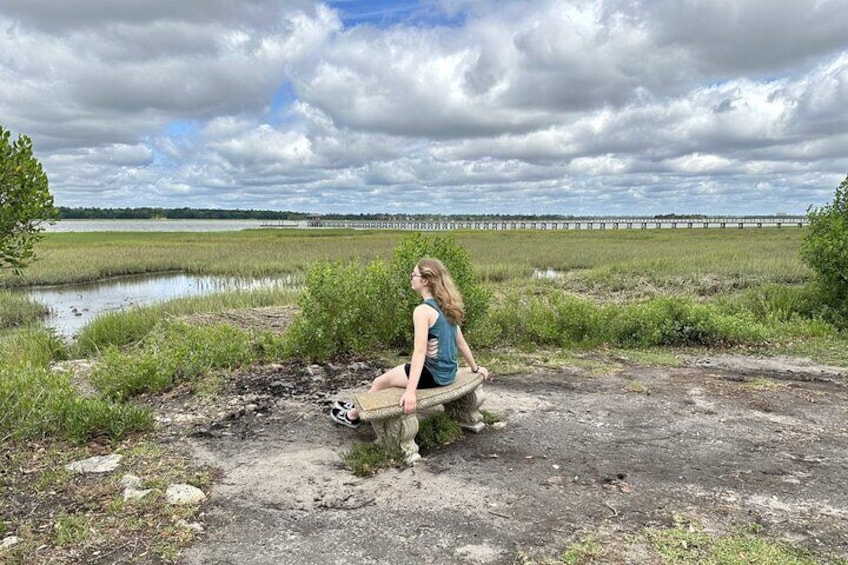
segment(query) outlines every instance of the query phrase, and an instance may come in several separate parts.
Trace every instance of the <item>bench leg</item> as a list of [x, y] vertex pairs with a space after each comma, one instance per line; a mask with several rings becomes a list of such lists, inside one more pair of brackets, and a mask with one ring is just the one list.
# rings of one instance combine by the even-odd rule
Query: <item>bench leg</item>
[[420, 459], [419, 448], [415, 441], [415, 437], [418, 432], [418, 420], [416, 415], [412, 414], [381, 420], [372, 421], [372, 426], [377, 437], [377, 441], [390, 448], [398, 448], [403, 452], [406, 464], [412, 464]]
[[445, 404], [445, 412], [453, 418], [459, 421], [461, 428], [477, 433], [486, 427], [479, 409], [484, 400], [481, 385], [468, 394], [454, 401]]

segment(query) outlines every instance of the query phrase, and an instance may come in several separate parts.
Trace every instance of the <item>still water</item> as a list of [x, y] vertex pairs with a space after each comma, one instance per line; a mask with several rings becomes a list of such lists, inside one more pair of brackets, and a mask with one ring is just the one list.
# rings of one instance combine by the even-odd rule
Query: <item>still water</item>
[[63, 220], [51, 225], [47, 225], [45, 231], [49, 233], [70, 232], [100, 232], [104, 231], [143, 232], [163, 231], [168, 232], [200, 232], [223, 231], [236, 231], [246, 229], [257, 229], [263, 227], [305, 227], [306, 222], [267, 220]]
[[51, 312], [44, 322], [47, 327], [52, 328], [62, 337], [70, 339], [77, 335], [80, 330], [97, 316], [105, 313], [121, 311], [137, 306], [146, 306], [176, 298], [209, 295], [218, 292], [238, 290], [253, 290], [292, 287], [298, 282], [292, 277], [254, 279], [176, 274], [149, 276], [125, 277], [85, 284], [30, 288], [24, 291], [30, 298], [47, 306]]

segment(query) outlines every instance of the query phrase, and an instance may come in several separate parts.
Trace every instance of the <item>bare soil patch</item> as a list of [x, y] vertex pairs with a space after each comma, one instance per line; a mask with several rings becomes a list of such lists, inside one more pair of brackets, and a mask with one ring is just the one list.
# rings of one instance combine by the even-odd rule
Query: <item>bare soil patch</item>
[[645, 367], [607, 359], [612, 370], [600, 376], [579, 368], [537, 369], [521, 375], [499, 378], [486, 388], [485, 408], [501, 416], [506, 424], [429, 452], [416, 467], [388, 470], [369, 478], [356, 478], [344, 465], [342, 455], [354, 442], [374, 439], [367, 425], [354, 431], [334, 425], [326, 414], [329, 403], [367, 385], [384, 367], [355, 361], [331, 366], [273, 365], [237, 375], [225, 385], [226, 394], [209, 400], [175, 393], [161, 402], [161, 421], [168, 440], [190, 449], [197, 463], [218, 469], [221, 474], [201, 515], [207, 531], [180, 559], [183, 564], [360, 563], [513, 563], [520, 552], [535, 558], [551, 557], [572, 542], [591, 536], [606, 547], [605, 563], [650, 563], [658, 560], [638, 534], [649, 526], [667, 527], [680, 515], [696, 519], [712, 532], [727, 532], [736, 525], [759, 524], [763, 535], [814, 551], [824, 559], [848, 555], [848, 497], [845, 493], [848, 457], [848, 392], [844, 369], [824, 368], [801, 360], [783, 359], [783, 368], [743, 357], [688, 358], [686, 367]]

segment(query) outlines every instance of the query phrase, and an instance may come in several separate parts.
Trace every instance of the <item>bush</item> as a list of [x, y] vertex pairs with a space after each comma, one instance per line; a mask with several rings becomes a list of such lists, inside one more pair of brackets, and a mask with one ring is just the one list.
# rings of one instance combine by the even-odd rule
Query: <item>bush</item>
[[429, 238], [417, 233], [405, 238], [395, 250], [390, 265], [378, 260], [368, 265], [360, 263], [321, 263], [312, 268], [308, 274], [306, 288], [299, 300], [300, 310], [287, 334], [285, 354], [305, 359], [322, 360], [346, 354], [372, 352], [381, 347], [411, 348], [413, 337], [411, 312], [421, 299], [409, 287], [409, 274], [421, 257], [437, 257], [446, 265], [463, 296], [468, 314], [462, 328], [473, 328], [485, 315], [490, 295], [478, 285], [468, 254], [451, 239], [440, 237]]
[[801, 249], [801, 259], [815, 271], [816, 283], [824, 303], [828, 308], [828, 316], [841, 327], [848, 326], [848, 175], [835, 191], [834, 201], [819, 209], [809, 208], [808, 213], [809, 224]]
[[674, 346], [696, 345], [703, 346], [719, 346], [762, 342], [765, 330], [750, 314], [743, 312], [733, 315], [723, 313], [717, 307], [698, 303], [689, 298], [677, 297], [657, 297], [639, 303], [601, 305], [569, 295], [552, 288], [535, 295], [515, 291], [507, 294], [492, 310], [481, 333], [487, 346], [574, 346], [589, 347], [604, 343], [626, 347], [639, 347], [669, 345]]
[[628, 347], [663, 346], [724, 346], [763, 341], [764, 328], [750, 317], [745, 315], [733, 316], [723, 314], [715, 307], [695, 302], [691, 299], [682, 297], [657, 297], [642, 303], [630, 304], [623, 307], [608, 307], [609, 314], [607, 328], [609, 339], [612, 343]]

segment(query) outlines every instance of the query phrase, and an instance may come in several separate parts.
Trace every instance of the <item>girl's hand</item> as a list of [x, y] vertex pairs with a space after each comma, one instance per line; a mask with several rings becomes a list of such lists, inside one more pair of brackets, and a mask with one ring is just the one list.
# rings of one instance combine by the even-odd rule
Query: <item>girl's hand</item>
[[400, 400], [399, 405], [403, 407], [404, 411], [404, 414], [408, 415], [416, 411], [417, 404], [417, 400], [416, 391], [412, 390], [413, 391], [405, 391]]
[[485, 381], [489, 381], [491, 378], [488, 369], [483, 366], [479, 365], [478, 366], [478, 372], [482, 377], [484, 382]]

